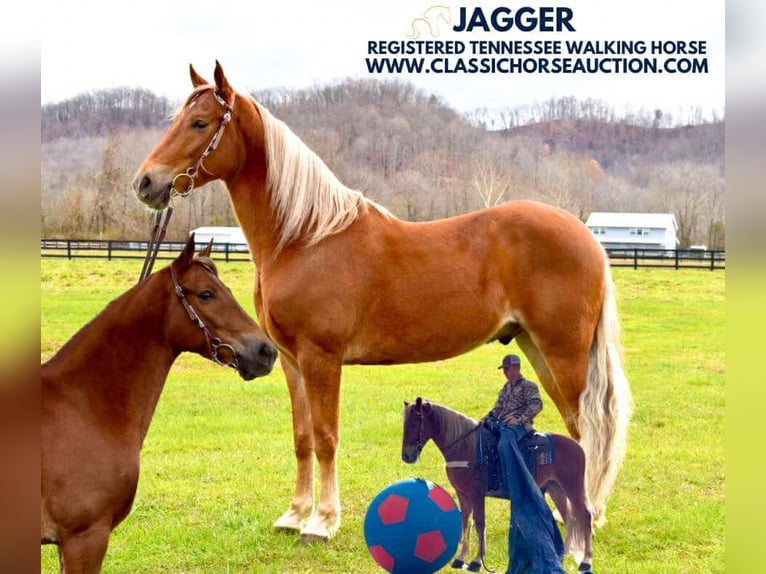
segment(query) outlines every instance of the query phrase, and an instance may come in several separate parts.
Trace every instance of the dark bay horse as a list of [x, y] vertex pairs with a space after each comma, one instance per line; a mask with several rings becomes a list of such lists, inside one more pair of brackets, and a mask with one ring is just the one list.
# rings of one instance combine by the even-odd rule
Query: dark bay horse
[[170, 265], [152, 275], [110, 303], [100, 314], [83, 327], [41, 368], [41, 542], [58, 544], [61, 570], [67, 574], [100, 572], [111, 531], [129, 514], [138, 483], [140, 450], [171, 365], [181, 352], [189, 351], [235, 367], [246, 381], [270, 373], [278, 351], [218, 277], [207, 247], [195, 258], [193, 235], [178, 258]]
[[[488, 469], [486, 465], [478, 465], [477, 447], [479, 422], [447, 407], [418, 398], [414, 403], [405, 403], [402, 451], [402, 460], [407, 463], [415, 463], [427, 441], [433, 440], [445, 458], [447, 476], [457, 495], [462, 517], [461, 551], [452, 566], [459, 568], [464, 564], [470, 545], [470, 520], [473, 516], [477, 540], [477, 554], [467, 568], [471, 571], [478, 571], [483, 565], [486, 552], [485, 525], [485, 499], [488, 489]], [[585, 455], [579, 444], [571, 438], [557, 434], [551, 434], [555, 454], [553, 463], [537, 466], [536, 482], [553, 500], [564, 522], [566, 531], [565, 552], [572, 554], [580, 565], [579, 572], [590, 573], [592, 560], [592, 513], [585, 486]]]
[[[516, 201], [444, 220], [412, 223], [395, 218], [384, 208], [342, 184], [324, 163], [286, 126], [252, 98], [235, 91], [217, 62], [212, 84], [190, 69], [193, 90], [154, 150], [139, 167], [133, 185], [139, 199], [154, 209], [164, 209], [173, 195], [190, 193], [195, 187], [220, 178], [225, 183], [237, 217], [247, 239], [255, 266], [254, 302], [259, 321], [278, 348], [291, 399], [297, 478], [291, 506], [275, 523], [276, 528], [300, 530], [303, 540], [329, 539], [341, 524], [337, 469], [340, 382], [343, 364], [384, 364], [426, 362], [455, 356], [494, 340], [506, 344], [515, 338], [562, 416], [571, 435], [580, 440], [588, 459], [588, 491], [598, 516], [602, 515], [624, 454], [631, 402], [630, 389], [622, 368], [615, 292], [605, 252], [583, 223], [565, 211], [532, 201]], [[319, 501], [314, 505], [314, 456], [318, 462], [320, 478]]]

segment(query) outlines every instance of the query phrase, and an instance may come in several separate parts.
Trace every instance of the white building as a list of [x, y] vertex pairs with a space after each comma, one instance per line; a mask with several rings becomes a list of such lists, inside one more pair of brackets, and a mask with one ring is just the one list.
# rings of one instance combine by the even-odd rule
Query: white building
[[224, 244], [229, 244], [229, 251], [248, 251], [247, 243], [244, 235], [240, 227], [207, 226], [209, 227], [200, 227], [191, 231], [195, 234], [195, 244], [200, 245], [207, 245], [211, 239], [214, 241], [213, 246], [214, 251], [224, 250]]
[[674, 215], [670, 213], [635, 213], [593, 212], [587, 220], [586, 225], [605, 249], [677, 249], [678, 244], [677, 233], [677, 223]]

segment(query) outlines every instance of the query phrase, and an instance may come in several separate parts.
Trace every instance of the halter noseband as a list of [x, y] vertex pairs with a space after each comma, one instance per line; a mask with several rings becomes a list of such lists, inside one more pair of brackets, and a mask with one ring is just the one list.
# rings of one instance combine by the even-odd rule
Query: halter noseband
[[[175, 274], [171, 265], [170, 272], [173, 283], [175, 292], [186, 310], [190, 318], [203, 332], [206, 338], [210, 352], [210, 359], [220, 365], [238, 369], [238, 362], [234, 348], [229, 344], [223, 342], [212, 334], [203, 321], [193, 308], [184, 294], [184, 290], [177, 281]], [[219, 359], [218, 352], [220, 348], [227, 349], [231, 352], [232, 358], [231, 362], [224, 362]], [[212, 273], [208, 267], [203, 265], [206, 269]]]
[[[216, 100], [223, 108], [225, 112], [221, 119], [219, 126], [209, 143], [197, 161], [183, 173], [179, 173], [173, 178], [171, 186], [171, 198], [175, 196], [188, 197], [193, 191], [195, 186], [194, 181], [200, 168], [212, 175], [204, 166], [203, 162], [217, 147], [221, 139], [223, 132], [230, 121], [233, 113], [233, 107], [219, 94], [217, 90], [213, 90], [213, 95]], [[176, 187], [178, 180], [183, 181], [185, 177], [188, 181], [188, 185], [180, 192]]]

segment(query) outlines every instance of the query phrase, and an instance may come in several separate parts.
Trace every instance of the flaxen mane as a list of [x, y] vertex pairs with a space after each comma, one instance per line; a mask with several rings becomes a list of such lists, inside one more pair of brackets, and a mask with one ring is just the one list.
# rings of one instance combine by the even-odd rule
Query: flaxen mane
[[257, 102], [252, 100], [259, 112], [262, 120], [268, 161], [267, 184], [271, 194], [271, 208], [281, 230], [276, 252], [300, 238], [306, 245], [315, 244], [330, 235], [344, 230], [361, 214], [371, 207], [388, 216], [389, 212], [359, 192], [343, 185], [321, 159], [285, 124]]
[[473, 419], [446, 406], [431, 403], [432, 411], [434, 417], [446, 444], [451, 444], [464, 436], [468, 432], [474, 429], [478, 423]]

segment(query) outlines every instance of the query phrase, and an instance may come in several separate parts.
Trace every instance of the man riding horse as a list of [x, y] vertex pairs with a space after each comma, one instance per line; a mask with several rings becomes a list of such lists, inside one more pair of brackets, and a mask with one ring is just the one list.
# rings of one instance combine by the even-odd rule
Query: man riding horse
[[497, 447], [499, 456], [502, 485], [509, 494], [511, 502], [511, 522], [509, 534], [509, 551], [510, 563], [507, 574], [535, 573], [544, 574], [563, 574], [561, 563], [563, 555], [563, 542], [552, 513], [534, 479], [527, 468], [519, 446], [519, 441], [533, 431], [533, 419], [542, 409], [542, 402], [537, 385], [522, 376], [520, 357], [512, 354], [504, 357], [501, 366], [506, 377], [506, 382], [499, 393], [494, 407], [482, 422], [486, 425], [497, 426], [500, 435]]

